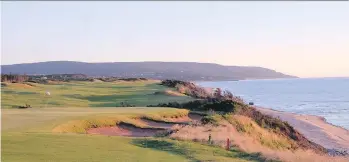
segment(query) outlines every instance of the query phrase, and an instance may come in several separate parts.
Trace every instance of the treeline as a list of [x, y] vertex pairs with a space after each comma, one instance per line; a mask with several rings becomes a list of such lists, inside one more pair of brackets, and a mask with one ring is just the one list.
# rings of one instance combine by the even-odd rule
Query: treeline
[[62, 82], [79, 81], [83, 81], [92, 82], [96, 80], [96, 79], [100, 80], [104, 82], [123, 81], [145, 81], [149, 79], [143, 78], [129, 78], [109, 77], [88, 77], [87, 75], [81, 74], [61, 74], [41, 75], [27, 75], [7, 74], [1, 74], [1, 82], [11, 82], [15, 83], [28, 82], [43, 84], [49, 83], [47, 82], [50, 81], [58, 81]]
[[9, 74], [1, 74], [1, 82], [7, 82], [18, 83], [25, 82], [29, 80], [29, 76], [25, 75]]

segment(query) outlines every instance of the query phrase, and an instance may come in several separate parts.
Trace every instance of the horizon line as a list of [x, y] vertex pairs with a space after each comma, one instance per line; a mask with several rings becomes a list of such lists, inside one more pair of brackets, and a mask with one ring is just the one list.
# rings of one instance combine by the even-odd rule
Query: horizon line
[[262, 66], [248, 65], [226, 65], [217, 63], [209, 62], [204, 62], [186, 61], [127, 61], [109, 62], [88, 62], [84, 61], [66, 60], [51, 60], [47, 61], [29, 62], [22, 63], [18, 63], [6, 64], [1, 63], [1, 66], [10, 66], [24, 64], [33, 64], [37, 63], [54, 62], [68, 62], [85, 63], [89, 64], [108, 63], [135, 63], [150, 62], [169, 63], [190, 63], [209, 64], [214, 64], [222, 66], [227, 66], [246, 67], [254, 67], [267, 69], [282, 73], [286, 75], [294, 76], [298, 78], [305, 78], [303, 79], [310, 78], [348, 78], [349, 76], [309, 76], [302, 77], [286, 73], [278, 71], [272, 68], [267, 68]]
[[[224, 66], [230, 66], [247, 67], [254, 67], [265, 68], [265, 67], [253, 65], [227, 65], [218, 63], [208, 62], [204, 62], [186, 61], [128, 61], [106, 62], [90, 62], [82, 61], [64, 60], [56, 60], [52, 61], [53, 60], [49, 61], [45, 61], [31, 62], [15, 63], [9, 64], [5, 64], [1, 63], [1, 66], [6, 65], [4, 66], [11, 65], [28, 64], [42, 63], [49, 62], [69, 62], [86, 63], [92, 64], [97, 63], [134, 63], [149, 62], [153, 62], [170, 63], [193, 63], [210, 64], [214, 64]], [[267, 68], [265, 69], [269, 69], [273, 70], [275, 69]]]

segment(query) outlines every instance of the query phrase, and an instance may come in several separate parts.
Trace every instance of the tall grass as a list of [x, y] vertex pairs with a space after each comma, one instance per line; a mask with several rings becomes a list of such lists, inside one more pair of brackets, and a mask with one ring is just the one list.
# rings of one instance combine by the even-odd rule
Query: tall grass
[[229, 119], [226, 115], [224, 118], [220, 117], [217, 114], [210, 118], [218, 123], [217, 125], [208, 124], [199, 126], [193, 126], [189, 125], [182, 128], [170, 136], [170, 138], [181, 140], [196, 141], [207, 143], [210, 134], [214, 145], [225, 147], [226, 145], [227, 138], [229, 138], [233, 146], [238, 148], [238, 149], [248, 153], [260, 153], [268, 159], [280, 160], [290, 162], [310, 162], [347, 161], [347, 159], [338, 157], [330, 157], [326, 155], [316, 153], [309, 149], [305, 150], [300, 148], [296, 149], [292, 146], [296, 144], [288, 137], [286, 137], [268, 130], [261, 127], [248, 117], [237, 115], [232, 115]]

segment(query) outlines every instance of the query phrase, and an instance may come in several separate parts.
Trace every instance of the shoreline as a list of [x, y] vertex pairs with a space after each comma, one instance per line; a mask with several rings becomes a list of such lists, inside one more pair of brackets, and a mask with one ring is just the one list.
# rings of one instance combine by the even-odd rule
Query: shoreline
[[281, 111], [257, 106], [252, 106], [262, 113], [268, 115], [278, 118], [289, 123], [293, 127], [301, 133], [308, 139], [313, 142], [318, 144], [330, 150], [346, 151], [349, 152], [349, 130], [345, 129], [345, 128], [328, 123], [325, 118], [319, 116], [298, 114], [294, 113]]

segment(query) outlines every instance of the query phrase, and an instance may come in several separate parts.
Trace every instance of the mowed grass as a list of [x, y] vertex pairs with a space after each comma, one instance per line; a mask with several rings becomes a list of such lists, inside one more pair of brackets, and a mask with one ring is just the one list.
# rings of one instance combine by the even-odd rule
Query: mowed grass
[[77, 120], [108, 118], [127, 116], [142, 116], [146, 115], [153, 116], [157, 114], [163, 115], [168, 113], [168, 116], [183, 115], [183, 110], [171, 108], [139, 108], [53, 108], [31, 109], [2, 109], [2, 116], [1, 161], [6, 162], [37, 162], [76, 161], [80, 162], [91, 161], [101, 161], [105, 162], [112, 161], [130, 162], [137, 161], [147, 162], [162, 161], [235, 161], [259, 161], [254, 159], [248, 154], [243, 154], [232, 151], [227, 151], [221, 148], [213, 147], [192, 142], [179, 141], [160, 138], [136, 138], [96, 135], [69, 133], [59, 133], [53, 132], [54, 128], [70, 121]]
[[[175, 101], [182, 102], [192, 100], [192, 98], [187, 96], [176, 96], [166, 95], [165, 93], [153, 94], [156, 92], [163, 92], [171, 89], [167, 87], [159, 85], [156, 81], [142, 81], [128, 82], [124, 81], [114, 82], [79, 82], [60, 82], [48, 84], [44, 84], [26, 83], [22, 84], [18, 83], [9, 83], [1, 88], [1, 108], [11, 108], [21, 106], [28, 104], [35, 108], [52, 107], [116, 107], [121, 106], [121, 102], [126, 102], [131, 105], [138, 106], [145, 106], [153, 104], [164, 103]], [[50, 96], [44, 95], [48, 90], [51, 94]]]
[[65, 161], [70, 162], [74, 161], [79, 162], [111, 162], [120, 161], [124, 162], [135, 161], [144, 161], [148, 162], [157, 161], [189, 161], [184, 156], [172, 155], [166, 152], [158, 151], [139, 147], [131, 144], [132, 138], [99, 136], [97, 135], [85, 135], [63, 134], [47, 134], [25, 133], [21, 134], [6, 134], [2, 135], [2, 156], [1, 161], [6, 162], [48, 162]]

